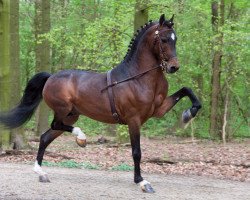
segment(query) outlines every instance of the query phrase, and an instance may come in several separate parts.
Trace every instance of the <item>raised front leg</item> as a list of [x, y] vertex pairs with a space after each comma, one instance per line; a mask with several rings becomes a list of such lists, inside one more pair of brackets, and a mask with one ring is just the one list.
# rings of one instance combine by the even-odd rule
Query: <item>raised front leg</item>
[[186, 123], [192, 119], [194, 117], [195, 117], [199, 109], [201, 108], [201, 104], [190, 88], [184, 87], [172, 95], [166, 98], [161, 106], [157, 110], [154, 114], [155, 117], [161, 117], [175, 106], [176, 103], [180, 101], [179, 100], [186, 96], [188, 96], [192, 103], [192, 107], [184, 111], [182, 115], [182, 120], [185, 124]]
[[131, 143], [132, 149], [132, 153], [134, 164], [134, 182], [139, 185], [144, 192], [150, 193], [154, 193], [154, 191], [149, 182], [143, 179], [141, 175], [140, 164], [141, 158], [140, 139], [140, 124], [135, 121], [131, 121], [133, 122], [128, 124]]

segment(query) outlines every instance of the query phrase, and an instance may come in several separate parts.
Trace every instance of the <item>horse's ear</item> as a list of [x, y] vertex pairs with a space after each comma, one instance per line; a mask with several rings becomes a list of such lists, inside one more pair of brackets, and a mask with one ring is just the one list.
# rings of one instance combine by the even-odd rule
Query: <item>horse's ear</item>
[[174, 17], [174, 13], [169, 21], [173, 23]]
[[159, 25], [162, 26], [165, 21], [165, 15], [163, 13], [160, 17], [159, 21]]
[[174, 21], [174, 13], [170, 20], [165, 22], [166, 25], [170, 28], [172, 28], [174, 24], [173, 19]]

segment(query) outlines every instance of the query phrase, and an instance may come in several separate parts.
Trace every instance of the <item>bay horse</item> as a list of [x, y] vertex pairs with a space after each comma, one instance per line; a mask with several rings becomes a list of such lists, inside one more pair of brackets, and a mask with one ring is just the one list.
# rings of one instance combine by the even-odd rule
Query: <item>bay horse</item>
[[160, 16], [159, 21], [149, 22], [142, 27], [131, 41], [130, 47], [123, 61], [116, 67], [107, 73], [97, 73], [88, 71], [74, 70], [64, 70], [52, 75], [45, 72], [38, 73], [29, 81], [25, 89], [24, 94], [19, 104], [14, 108], [8, 112], [0, 113], [0, 123], [9, 128], [15, 128], [20, 126], [29, 120], [42, 99], [54, 112], [54, 118], [51, 124], [51, 128], [41, 135], [39, 148], [34, 168], [34, 171], [39, 174], [39, 180], [42, 182], [50, 182], [48, 176], [41, 168], [42, 162], [46, 147], [55, 139], [65, 131], [69, 132], [76, 136], [77, 143], [83, 147], [86, 145], [86, 137], [79, 127], [72, 126], [78, 119], [81, 114], [98, 121], [111, 124], [120, 123], [128, 125], [134, 164], [134, 182], [139, 185], [144, 192], [153, 193], [154, 190], [149, 182], [143, 179], [141, 175], [140, 163], [141, 159], [140, 136], [140, 128], [150, 117], [161, 117], [175, 106], [180, 99], [186, 96], [192, 101], [192, 107], [183, 112], [182, 120], [186, 123], [196, 115], [201, 106], [199, 101], [190, 88], [184, 87], [170, 96], [167, 95], [168, 89], [168, 83], [165, 77], [164, 70], [168, 73], [174, 73], [179, 69], [179, 65], [176, 53], [176, 43], [177, 39], [176, 34], [173, 28], [173, 16], [170, 20], [166, 20], [164, 14]]

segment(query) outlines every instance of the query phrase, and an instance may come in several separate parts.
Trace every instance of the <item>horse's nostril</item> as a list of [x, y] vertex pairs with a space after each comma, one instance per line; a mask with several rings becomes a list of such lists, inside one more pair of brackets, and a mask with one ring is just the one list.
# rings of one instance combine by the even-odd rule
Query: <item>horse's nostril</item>
[[179, 69], [175, 66], [171, 66], [170, 69], [171, 74], [172, 73], [177, 71]]

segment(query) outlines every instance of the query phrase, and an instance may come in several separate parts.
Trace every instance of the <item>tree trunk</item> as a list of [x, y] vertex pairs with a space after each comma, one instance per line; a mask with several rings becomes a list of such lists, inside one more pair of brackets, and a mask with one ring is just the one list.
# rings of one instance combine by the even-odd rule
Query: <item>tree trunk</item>
[[[10, 92], [10, 36], [9, 38], [10, 32], [10, 5], [8, 0], [1, 0], [0, 3], [0, 70], [0, 95], [0, 109], [1, 111], [10, 109], [9, 108]], [[0, 129], [0, 148], [4, 147], [8, 147], [10, 144], [10, 131], [6, 130]]]
[[222, 133], [222, 137], [223, 143], [225, 146], [226, 142], [226, 138], [227, 134], [226, 129], [228, 121], [228, 112], [229, 96], [229, 91], [227, 83], [226, 85], [226, 96], [224, 102], [225, 100], [224, 107], [224, 111], [223, 120]]
[[65, 22], [61, 25], [63, 26], [63, 30], [62, 28], [60, 35], [61, 33], [61, 43], [59, 53], [60, 51], [59, 64], [59, 70], [65, 69], [66, 63], [65, 64], [66, 56], [66, 52], [65, 48], [66, 44], [65, 37], [66, 39], [66, 32], [67, 28], [66, 26], [65, 19], [67, 14], [67, 10], [66, 6], [67, 7], [66, 3], [68, 3], [64, 0], [61, 0], [60, 4], [61, 6], [61, 17], [60, 15], [62, 22]]
[[[35, 9], [36, 13], [35, 18], [35, 28], [36, 48], [35, 52], [36, 56], [36, 68], [37, 72], [45, 71], [49, 72], [50, 70], [50, 47], [49, 42], [46, 38], [45, 40], [42, 34], [48, 33], [50, 29], [50, 1], [48, 0], [36, 0], [35, 3]], [[49, 110], [45, 103], [43, 102], [42, 102], [39, 107], [37, 113], [37, 128], [36, 135], [38, 136], [42, 134], [48, 128], [48, 124]]]
[[136, 0], [135, 8], [134, 21], [134, 32], [135, 34], [137, 30], [146, 23], [148, 22], [148, 2], [150, 1], [146, 0]]
[[[11, 0], [10, 3], [10, 59], [10, 64], [11, 76], [10, 78], [11, 82], [10, 107], [14, 107], [20, 100], [21, 96], [20, 97], [21, 91], [20, 69], [20, 65], [19, 38], [19, 0]], [[19, 129], [15, 129], [11, 130], [11, 141], [14, 145], [13, 144], [13, 148], [18, 149], [20, 149], [24, 147], [24, 132], [22, 128], [17, 128]]]
[[221, 135], [222, 122], [221, 119], [222, 119], [220, 110], [220, 106], [219, 95], [221, 91], [220, 84], [221, 61], [222, 57], [223, 34], [220, 30], [219, 32], [219, 27], [222, 27], [224, 23], [224, 0], [221, 0], [220, 5], [220, 18], [219, 15], [219, 7], [218, 2], [214, 1], [212, 3], [212, 26], [214, 33], [215, 37], [214, 42], [214, 51], [212, 65], [212, 71], [211, 86], [212, 86], [211, 90], [211, 94], [210, 127], [210, 135], [214, 137], [222, 136]]

